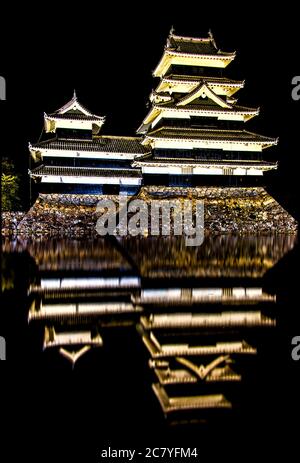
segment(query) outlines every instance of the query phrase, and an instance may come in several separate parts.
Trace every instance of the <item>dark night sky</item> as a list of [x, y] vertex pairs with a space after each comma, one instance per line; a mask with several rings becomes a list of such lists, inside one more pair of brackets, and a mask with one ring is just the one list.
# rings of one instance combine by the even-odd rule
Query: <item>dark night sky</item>
[[[300, 74], [300, 43], [297, 11], [282, 6], [278, 9], [269, 7], [265, 14], [253, 3], [240, 2], [236, 8], [233, 3], [224, 2], [218, 14], [217, 4], [208, 5], [205, 10], [202, 3], [189, 2], [185, 9], [183, 2], [176, 7], [168, 3], [164, 12], [154, 3], [129, 8], [127, 3], [121, 8], [115, 3], [111, 7], [88, 4], [86, 9], [73, 5], [68, 12], [63, 14], [53, 6], [49, 12], [46, 5], [42, 11], [29, 11], [28, 6], [23, 16], [20, 10], [18, 23], [8, 15], [6, 31], [2, 30], [0, 72], [7, 80], [7, 102], [0, 102], [2, 136], [2, 154], [15, 158], [19, 169], [27, 170], [28, 157], [27, 144], [38, 139], [43, 125], [43, 112], [52, 112], [69, 100], [75, 87], [80, 101], [95, 113], [107, 116], [103, 133], [132, 135], [141, 122], [147, 110], [146, 105], [149, 93], [156, 84], [151, 74], [161, 55], [170, 27], [174, 25], [176, 33], [184, 35], [206, 36], [209, 28], [213, 31], [218, 47], [225, 51], [237, 50], [236, 60], [227, 68], [226, 73], [229, 77], [246, 80], [246, 87], [237, 94], [240, 104], [261, 107], [261, 115], [247, 124], [246, 128], [271, 136], [280, 137], [280, 143], [275, 153], [280, 162], [280, 177], [272, 182], [282, 194], [295, 197], [298, 187], [298, 172], [295, 167], [298, 163], [300, 144], [298, 137], [300, 121], [300, 99], [297, 103], [291, 99], [291, 78]], [[273, 153], [265, 151], [266, 158]]]

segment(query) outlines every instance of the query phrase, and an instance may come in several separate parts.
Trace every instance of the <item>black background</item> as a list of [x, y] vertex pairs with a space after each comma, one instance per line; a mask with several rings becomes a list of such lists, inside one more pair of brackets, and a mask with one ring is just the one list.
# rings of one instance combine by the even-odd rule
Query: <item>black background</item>
[[[240, 103], [261, 107], [261, 115], [248, 124], [248, 128], [268, 136], [279, 137], [279, 145], [274, 153], [280, 162], [279, 172], [271, 178], [269, 187], [288, 209], [299, 218], [300, 101], [292, 101], [292, 77], [300, 74], [300, 49], [299, 12], [289, 4], [278, 7], [247, 2], [206, 2], [182, 2], [176, 3], [141, 2], [137, 5], [110, 3], [41, 3], [34, 6], [11, 4], [9, 13], [4, 10], [2, 14], [0, 74], [7, 80], [7, 102], [0, 101], [1, 125], [1, 154], [15, 159], [18, 170], [26, 174], [29, 160], [27, 144], [38, 140], [43, 124], [43, 112], [53, 112], [71, 98], [75, 87], [80, 101], [96, 114], [108, 116], [102, 133], [132, 135], [145, 115], [149, 92], [157, 85], [151, 74], [159, 59], [172, 24], [177, 34], [201, 36], [211, 29], [220, 48], [225, 51], [237, 50], [236, 61], [225, 70], [229, 77], [246, 80], [245, 89], [237, 93]], [[31, 455], [41, 461], [96, 461], [96, 449], [110, 444], [120, 448], [139, 445], [162, 446], [188, 445], [201, 447], [209, 461], [215, 461], [219, 452], [232, 459], [243, 460], [251, 453], [259, 460], [263, 452], [271, 457], [280, 446], [285, 452], [285, 460], [297, 449], [300, 365], [290, 361], [287, 369], [278, 366], [278, 377], [272, 378], [273, 406], [269, 405], [267, 422], [255, 415], [242, 429], [222, 425], [206, 434], [198, 431], [168, 434], [165, 429], [140, 428], [130, 417], [130, 406], [119, 423], [105, 421], [94, 403], [98, 386], [91, 378], [60, 376], [43, 371], [31, 372], [21, 354], [17, 363], [1, 362], [2, 405], [1, 410], [2, 421], [1, 446], [4, 461], [29, 461]], [[290, 294], [284, 307], [294, 331], [286, 333], [287, 339], [300, 333], [299, 319], [297, 315], [298, 251], [282, 263], [284, 271], [289, 271], [289, 280], [282, 292]], [[24, 200], [28, 201], [28, 187], [24, 180]], [[289, 357], [288, 341], [283, 356], [286, 362]], [[272, 285], [280, 285], [275, 273]], [[278, 407], [279, 397], [285, 406]], [[4, 447], [9, 451], [5, 456]]]

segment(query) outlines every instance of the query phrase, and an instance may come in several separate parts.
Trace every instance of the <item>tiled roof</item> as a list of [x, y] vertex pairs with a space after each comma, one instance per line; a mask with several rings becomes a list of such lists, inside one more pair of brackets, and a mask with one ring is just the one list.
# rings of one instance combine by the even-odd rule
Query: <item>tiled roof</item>
[[261, 135], [246, 131], [238, 130], [227, 130], [205, 129], [176, 128], [168, 128], [162, 127], [147, 134], [148, 138], [186, 139], [205, 140], [226, 140], [231, 141], [254, 142], [264, 142], [269, 143], [276, 144], [277, 140], [273, 138], [267, 137]]
[[81, 115], [85, 120], [85, 117], [91, 117], [95, 120], [103, 120], [104, 118], [100, 116], [98, 116], [92, 113], [86, 108], [78, 101], [77, 96], [75, 90], [72, 99], [69, 101], [62, 107], [50, 115], [50, 116], [55, 117], [59, 116], [65, 119], [70, 119], [72, 115]]
[[257, 108], [253, 108], [242, 106], [240, 106], [236, 105], [231, 108], [223, 108], [220, 106], [216, 104], [210, 105], [212, 104], [204, 104], [200, 101], [199, 100], [199, 104], [187, 104], [183, 106], [178, 106], [175, 104], [165, 103], [155, 104], [154, 106], [158, 108], [164, 108], [180, 110], [201, 110], [210, 111], [227, 112], [229, 111], [234, 113], [235, 112], [239, 112], [248, 113], [257, 112], [258, 110]]
[[197, 53], [202, 54], [214, 54], [218, 51], [213, 42], [209, 39], [197, 40], [193, 40], [188, 38], [178, 37], [171, 36], [169, 40], [170, 40], [169, 44], [169, 48], [175, 48], [179, 52], [197, 54]]
[[208, 38], [206, 39], [198, 39], [194, 38], [171, 35], [168, 42], [168, 49], [174, 49], [174, 51], [181, 53], [208, 55], [232, 55], [232, 53], [226, 53], [219, 50], [216, 46], [214, 40]]
[[93, 115], [92, 116], [86, 115], [83, 113], [67, 112], [63, 114], [61, 114], [55, 113], [50, 115], [46, 115], [47, 118], [52, 119], [64, 119], [75, 120], [79, 120], [96, 121], [103, 120], [104, 118], [99, 116]]
[[142, 158], [135, 161], [133, 165], [148, 164], [155, 164], [178, 165], [192, 165], [196, 164], [200, 166], [215, 165], [222, 166], [230, 168], [230, 167], [247, 166], [251, 167], [268, 166], [277, 166], [277, 162], [258, 161], [236, 160], [229, 160], [231, 161], [223, 160], [208, 159], [206, 160], [188, 159], [174, 158], [170, 159], [156, 158], [153, 157], [149, 158]]
[[144, 154], [150, 151], [142, 145], [139, 138], [129, 137], [123, 137], [104, 136], [91, 140], [64, 140], [55, 138], [32, 145], [32, 148], [37, 149], [46, 149], [61, 150], [102, 152], [123, 153]]
[[32, 175], [40, 176], [41, 175], [69, 176], [78, 176], [89, 177], [93, 176], [102, 177], [110, 176], [123, 177], [141, 177], [141, 174], [139, 170], [133, 168], [131, 169], [93, 168], [74, 167], [68, 166], [65, 167], [61, 166], [58, 167], [54, 166], [45, 166], [43, 165], [36, 168], [31, 171]]
[[173, 74], [170, 74], [162, 78], [163, 81], [172, 81], [175, 83], [179, 81], [189, 82], [193, 82], [204, 81], [207, 83], [211, 83], [231, 86], [229, 85], [234, 85], [242, 86], [244, 82], [242, 81], [233, 80], [225, 77], [194, 76]]

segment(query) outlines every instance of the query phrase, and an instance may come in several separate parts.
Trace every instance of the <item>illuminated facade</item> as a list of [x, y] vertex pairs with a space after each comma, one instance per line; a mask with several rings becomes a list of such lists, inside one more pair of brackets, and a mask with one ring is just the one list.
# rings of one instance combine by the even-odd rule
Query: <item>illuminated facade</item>
[[93, 114], [80, 104], [74, 91], [73, 98], [64, 106], [51, 115], [44, 114], [44, 131], [47, 136], [45, 140], [40, 141], [33, 145], [29, 145], [31, 156], [39, 165], [30, 171], [31, 178], [39, 184], [39, 193], [101, 194], [134, 194], [139, 188], [142, 182], [142, 176], [139, 168], [133, 168], [130, 163], [138, 156], [145, 154], [149, 150], [139, 143], [139, 139], [135, 137], [125, 137], [98, 135], [106, 118]]
[[188, 185], [209, 184], [226, 184], [237, 185], [241, 183], [245, 185], [257, 184], [264, 172], [277, 168], [276, 162], [264, 161], [262, 154], [264, 149], [277, 144], [277, 139], [262, 136], [244, 129], [244, 124], [259, 113], [259, 109], [237, 105], [236, 92], [244, 87], [244, 82], [231, 80], [223, 76], [223, 70], [235, 59], [235, 53], [226, 53], [219, 50], [211, 33], [207, 38], [194, 38], [175, 35], [173, 29], [169, 36], [162, 56], [152, 75], [160, 79], [157, 87], [150, 95], [151, 107], [137, 133], [144, 136], [142, 143], [146, 147], [151, 148], [152, 152], [135, 161], [133, 165], [142, 169], [144, 180], [147, 184]]
[[198, 38], [178, 36], [171, 30], [161, 58], [152, 75], [160, 79], [156, 88], [150, 95], [151, 108], [137, 132], [139, 137], [127, 137], [98, 135], [106, 118], [93, 114], [80, 104], [75, 94], [67, 104], [51, 115], [44, 114], [45, 133], [54, 135], [29, 146], [32, 157], [40, 165], [30, 170], [30, 176], [39, 186], [39, 193], [135, 194], [143, 184], [173, 186], [217, 185], [250, 186], [261, 185], [263, 173], [277, 168], [277, 163], [263, 159], [263, 150], [277, 144], [277, 140], [244, 129], [245, 123], [259, 114], [259, 109], [237, 105], [236, 93], [244, 87], [244, 82], [233, 80], [223, 76], [223, 71], [235, 58], [235, 53], [226, 53], [219, 50], [211, 33], [207, 38]]

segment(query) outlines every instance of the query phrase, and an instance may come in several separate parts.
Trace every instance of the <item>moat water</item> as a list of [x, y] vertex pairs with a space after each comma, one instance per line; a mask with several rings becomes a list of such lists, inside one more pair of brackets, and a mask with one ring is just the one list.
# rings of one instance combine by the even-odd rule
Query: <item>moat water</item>
[[[291, 339], [300, 333], [299, 316], [295, 305], [298, 298], [299, 278], [294, 269], [299, 256], [297, 238], [291, 235], [237, 236], [208, 236], [200, 247], [186, 247], [183, 239], [168, 238], [86, 239], [70, 240], [42, 239], [2, 241], [3, 261], [2, 286], [4, 294], [1, 316], [1, 333], [6, 339], [10, 386], [13, 390], [23, 426], [29, 413], [37, 425], [37, 433], [42, 435], [40, 424], [58, 431], [60, 440], [65, 432], [78, 436], [89, 436], [94, 445], [97, 439], [113, 435], [116, 439], [129, 429], [132, 440], [138, 431], [146, 439], [179, 434], [187, 438], [195, 433], [224, 428], [249, 430], [256, 426], [272, 428], [274, 413], [291, 413], [297, 397], [297, 379], [300, 366], [291, 358]], [[193, 365], [207, 372], [202, 377], [193, 369]], [[217, 358], [219, 362], [216, 368], [211, 365]], [[205, 350], [208, 345], [212, 349], [209, 354]], [[184, 429], [190, 432], [182, 435]]]

